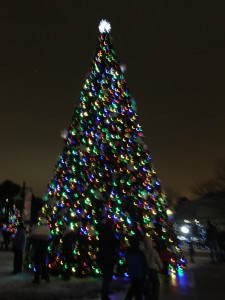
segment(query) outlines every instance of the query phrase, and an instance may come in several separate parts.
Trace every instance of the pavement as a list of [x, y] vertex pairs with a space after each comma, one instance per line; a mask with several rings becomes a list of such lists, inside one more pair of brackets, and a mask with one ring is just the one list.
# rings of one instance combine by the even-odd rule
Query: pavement
[[[0, 299], [3, 300], [18, 300], [22, 299], [33, 300], [41, 299], [56, 300], [100, 300], [100, 293], [101, 278], [79, 278], [73, 277], [68, 281], [64, 281], [55, 276], [50, 278], [50, 282], [41, 281], [39, 285], [32, 284], [33, 276], [32, 272], [23, 271], [21, 274], [11, 275], [13, 264], [13, 254], [11, 250], [8, 251], [0, 251]], [[210, 285], [214, 284], [211, 280], [224, 282], [224, 265], [216, 267], [219, 272], [221, 278], [215, 277], [205, 277], [207, 272], [212, 273], [211, 268], [215, 268], [209, 264], [208, 252], [203, 251], [199, 251], [196, 256], [196, 264], [189, 264], [188, 269], [181, 274], [174, 276], [170, 276], [160, 275], [160, 300], [209, 300], [213, 299], [211, 297], [207, 299], [207, 291], [204, 293], [198, 289], [197, 282], [202, 285], [201, 289], [205, 289], [204, 285], [207, 285], [207, 279]], [[128, 281], [121, 279], [113, 280], [112, 279], [110, 299], [113, 300], [124, 300], [129, 285]], [[213, 298], [214, 300], [225, 300], [225, 295], [220, 297], [221, 293], [219, 290], [218, 296]], [[206, 271], [202, 274], [201, 268], [206, 266]], [[201, 294], [204, 294], [204, 298], [201, 298]]]
[[[48, 298], [48, 300], [52, 299], [57, 300], [100, 300], [100, 292], [101, 278], [77, 278], [73, 277], [68, 281], [64, 281], [59, 278], [51, 275], [50, 282], [41, 281], [40, 285], [36, 285], [32, 284], [33, 276], [32, 272], [23, 271], [21, 274], [11, 275], [13, 264], [13, 253], [10, 251], [0, 251], [0, 263], [1, 267], [0, 272], [0, 300], [13, 299], [32, 299], [32, 300]], [[164, 275], [160, 275], [161, 286], [160, 299], [169, 300], [174, 299], [179, 299], [175, 294], [180, 295], [185, 294], [187, 288], [194, 286], [193, 279], [190, 272], [187, 272], [181, 276], [172, 278], [170, 275], [167, 279]], [[129, 281], [120, 279], [112, 280], [111, 287], [111, 294], [110, 296], [111, 300], [121, 300], [125, 298], [126, 292], [129, 286]]]

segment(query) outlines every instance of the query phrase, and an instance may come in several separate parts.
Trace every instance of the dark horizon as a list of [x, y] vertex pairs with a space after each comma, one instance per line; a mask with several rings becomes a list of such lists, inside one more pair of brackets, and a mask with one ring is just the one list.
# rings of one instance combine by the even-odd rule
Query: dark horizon
[[37, 2], [0, 3], [1, 46], [0, 51], [1, 66], [0, 73], [0, 87], [1, 165], [0, 182], [8, 179], [22, 186], [24, 180], [36, 196], [42, 197], [47, 189], [47, 185], [51, 178], [57, 158], [63, 147], [63, 141], [60, 136], [61, 131], [69, 127], [74, 109], [80, 99], [80, 92], [91, 63], [99, 35], [98, 26], [101, 19], [107, 19], [112, 25], [111, 34], [118, 59], [127, 67], [125, 78], [137, 105], [139, 119], [155, 169], [163, 187], [169, 186], [183, 196], [191, 196], [191, 190], [194, 185], [213, 177], [215, 163], [218, 158], [224, 158], [225, 140], [224, 136], [225, 120], [224, 116], [225, 74], [225, 27], [224, 12], [225, 4], [222, 0], [212, 4], [205, 1], [194, 3], [169, 2], [162, 0], [157, 2], [143, 1], [142, 5], [126, 1], [115, 1], [111, 4], [100, 0], [97, 5], [92, 3], [68, 1], [63, 5], [59, 1]]

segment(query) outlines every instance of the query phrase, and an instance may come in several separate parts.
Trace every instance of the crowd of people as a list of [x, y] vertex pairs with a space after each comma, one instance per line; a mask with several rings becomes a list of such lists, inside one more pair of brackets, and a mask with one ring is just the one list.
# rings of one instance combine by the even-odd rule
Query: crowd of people
[[46, 263], [47, 253], [47, 249], [49, 244], [50, 236], [50, 230], [46, 219], [43, 217], [40, 218], [40, 222], [28, 230], [24, 224], [20, 221], [17, 225], [15, 233], [10, 232], [4, 228], [2, 230], [2, 234], [3, 240], [1, 246], [1, 250], [5, 249], [6, 251], [10, 249], [9, 248], [10, 243], [12, 243], [12, 250], [14, 254], [12, 275], [17, 274], [22, 272], [24, 266], [24, 262], [28, 259], [32, 259], [34, 274], [34, 278], [33, 283], [39, 283], [41, 278], [49, 282], [49, 275], [47, 269]]
[[[134, 299], [141, 300], [145, 295], [147, 299], [153, 299], [157, 300], [159, 296], [159, 283], [158, 272], [163, 270], [164, 265], [153, 245], [151, 238], [146, 236], [143, 232], [137, 231], [134, 236], [130, 238], [130, 244], [126, 252], [127, 269], [130, 277], [131, 284], [126, 296], [125, 300]], [[39, 220], [38, 224], [34, 226], [28, 231], [22, 222], [17, 226], [16, 234], [11, 238], [13, 254], [14, 252], [13, 269], [12, 274], [17, 274], [22, 272], [25, 260], [32, 259], [34, 277], [33, 284], [39, 284], [41, 280], [49, 281], [50, 279], [47, 264], [48, 247], [50, 239], [50, 230], [47, 220], [42, 216]], [[99, 250], [97, 260], [99, 266], [102, 274], [101, 291], [101, 300], [109, 300], [110, 285], [119, 251], [119, 242], [115, 235], [114, 224], [111, 219], [104, 219], [99, 229], [99, 242], [98, 246]], [[65, 226], [62, 238], [62, 253], [67, 267], [62, 278], [65, 280], [69, 280], [72, 272], [71, 271], [74, 260], [73, 250], [77, 239], [77, 232], [73, 230], [68, 226]], [[6, 243], [8, 251], [9, 240]]]
[[[126, 259], [127, 269], [131, 283], [126, 295], [125, 300], [133, 300], [131, 299], [140, 300], [144, 299], [147, 300], [159, 300], [159, 294], [160, 284], [158, 272], [168, 274], [168, 268], [165, 272], [165, 266], [168, 266], [169, 257], [167, 255], [168, 261], [163, 262], [155, 247], [154, 243], [150, 236], [147, 235], [147, 231], [143, 231], [137, 228], [136, 233], [129, 238], [129, 246], [126, 251]], [[118, 241], [115, 237], [113, 222], [109, 219], [102, 222], [99, 233], [99, 263], [102, 273], [101, 300], [110, 300], [109, 293], [110, 282], [113, 274], [113, 269], [116, 259], [119, 245]]]
[[[126, 295], [125, 300], [143, 300], [158, 300], [160, 287], [159, 272], [168, 276], [168, 266], [170, 258], [169, 252], [166, 246], [161, 248], [161, 252], [157, 252], [154, 241], [145, 229], [137, 228], [136, 232], [129, 238], [129, 246], [126, 250], [126, 261], [127, 269], [130, 279], [130, 286]], [[47, 220], [42, 215], [37, 225], [31, 228], [29, 235], [27, 235], [26, 227], [21, 223], [18, 225], [16, 233], [12, 240], [12, 249], [14, 253], [13, 269], [12, 274], [17, 274], [22, 272], [24, 260], [32, 256], [33, 272], [34, 276], [33, 283], [38, 285], [42, 279], [48, 282], [50, 279], [46, 263], [50, 238], [50, 230]], [[110, 285], [119, 251], [119, 242], [115, 235], [114, 222], [110, 219], [104, 219], [99, 229], [99, 240], [97, 261], [102, 273], [101, 294], [101, 300], [109, 300], [110, 289]], [[77, 232], [73, 230], [68, 226], [65, 226], [62, 238], [62, 252], [66, 265], [66, 269], [62, 278], [66, 280], [70, 279], [74, 258], [73, 252], [77, 239]], [[209, 221], [207, 221], [206, 232], [206, 238], [212, 264], [223, 259], [224, 251], [220, 251], [221, 247], [217, 228]], [[195, 251], [192, 243], [190, 243], [190, 260], [193, 264]], [[5, 243], [5, 249], [7, 250], [9, 246], [8, 238], [2, 242]]]

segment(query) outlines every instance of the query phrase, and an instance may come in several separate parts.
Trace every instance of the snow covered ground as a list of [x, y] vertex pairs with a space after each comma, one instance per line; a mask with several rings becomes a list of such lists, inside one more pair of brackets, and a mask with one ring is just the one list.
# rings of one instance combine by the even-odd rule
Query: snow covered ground
[[[50, 282], [41, 281], [40, 285], [33, 284], [33, 273], [24, 271], [22, 273], [15, 275], [11, 275], [13, 268], [13, 253], [10, 246], [10, 251], [0, 251], [0, 300], [37, 300], [41, 299], [44, 300], [100, 300], [100, 292], [101, 278], [77, 278], [73, 277], [68, 281], [64, 281], [57, 277], [50, 276]], [[172, 278], [168, 278], [160, 274], [160, 280], [161, 284], [160, 291], [160, 300], [187, 300], [191, 299], [193, 300], [197, 299], [193, 294], [196, 289], [196, 283], [193, 274], [193, 269], [191, 268], [185, 272], [182, 277]], [[123, 300], [125, 297], [127, 289], [129, 286], [129, 282], [118, 280], [114, 280], [111, 284], [111, 289], [112, 293], [110, 295], [111, 300]], [[192, 267], [194, 268], [201, 263], [200, 259], [204, 259], [203, 265], [205, 262], [205, 255], [202, 257], [198, 257], [198, 264]]]
[[[49, 282], [43, 281], [38, 285], [32, 283], [33, 277], [33, 273], [23, 271], [21, 274], [11, 275], [13, 268], [13, 254], [10, 249], [9, 251], [0, 251], [0, 299], [3, 300], [10, 299], [14, 300], [24, 299], [35, 300], [39, 299], [58, 300], [100, 300], [99, 293], [101, 279], [89, 278], [82, 279], [73, 277], [68, 281], [64, 281], [57, 277], [51, 277]], [[127, 282], [113, 281], [112, 284], [112, 293], [110, 296], [112, 300], [119, 300], [124, 298], [128, 284]]]

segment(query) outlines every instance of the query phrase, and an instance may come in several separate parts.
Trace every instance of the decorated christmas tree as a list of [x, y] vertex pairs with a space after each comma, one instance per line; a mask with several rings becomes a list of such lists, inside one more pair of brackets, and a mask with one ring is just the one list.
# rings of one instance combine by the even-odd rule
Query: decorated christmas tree
[[74, 247], [74, 263], [72, 270], [76, 276], [95, 276], [101, 273], [97, 262], [99, 229], [103, 220], [110, 219], [115, 225], [115, 234], [120, 246], [116, 275], [121, 276], [126, 275], [125, 261], [124, 257], [126, 248], [129, 244], [129, 239], [137, 229], [144, 230], [154, 241], [157, 248], [166, 247], [171, 252], [170, 271], [175, 272], [184, 266], [182, 256], [174, 230], [172, 221], [168, 218], [167, 211], [168, 207], [165, 196], [153, 165], [138, 118], [135, 102], [130, 92], [124, 77], [123, 70], [116, 56], [110, 34], [111, 25], [103, 19], [99, 26], [100, 34], [95, 55], [80, 95], [80, 100], [73, 114], [71, 123], [68, 129], [64, 132], [65, 146], [59, 157], [44, 200], [43, 213], [47, 216], [51, 230], [51, 243], [49, 247], [49, 268], [56, 273], [62, 273], [67, 267], [61, 251], [63, 233], [66, 227], [76, 230], [79, 236]]

